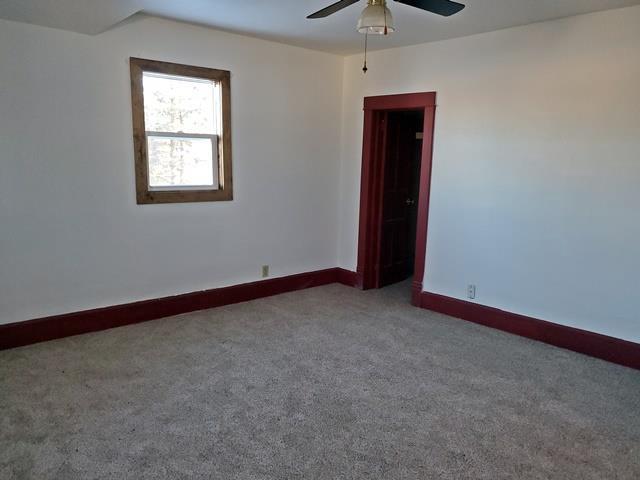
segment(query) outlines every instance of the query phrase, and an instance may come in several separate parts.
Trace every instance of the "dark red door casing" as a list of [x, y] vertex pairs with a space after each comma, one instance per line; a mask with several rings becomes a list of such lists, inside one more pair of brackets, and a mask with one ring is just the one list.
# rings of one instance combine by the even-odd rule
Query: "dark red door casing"
[[386, 148], [385, 119], [388, 111], [409, 110], [422, 110], [424, 114], [423, 139], [420, 173], [419, 197], [417, 201], [417, 223], [414, 274], [412, 285], [412, 302], [418, 305], [424, 275], [432, 159], [436, 92], [422, 93], [391, 95], [368, 97], [364, 99], [363, 155], [361, 177], [361, 187], [357, 274], [359, 287], [365, 289], [380, 287], [380, 266], [383, 214], [384, 162]]

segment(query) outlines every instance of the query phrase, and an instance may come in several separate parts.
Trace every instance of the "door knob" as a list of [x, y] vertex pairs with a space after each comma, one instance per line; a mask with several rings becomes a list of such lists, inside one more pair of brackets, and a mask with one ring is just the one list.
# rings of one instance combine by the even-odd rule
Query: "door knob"
[[412, 205], [416, 202], [415, 201], [409, 198], [408, 197], [405, 201], [406, 205]]

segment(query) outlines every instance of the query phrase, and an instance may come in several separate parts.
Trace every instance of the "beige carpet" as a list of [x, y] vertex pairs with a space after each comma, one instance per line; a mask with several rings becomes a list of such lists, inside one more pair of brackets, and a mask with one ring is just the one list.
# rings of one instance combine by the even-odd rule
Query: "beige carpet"
[[406, 284], [368, 293], [336, 284], [251, 302], [0, 352], [0, 479], [14, 479], [334, 479], [640, 479], [640, 372], [409, 306]]

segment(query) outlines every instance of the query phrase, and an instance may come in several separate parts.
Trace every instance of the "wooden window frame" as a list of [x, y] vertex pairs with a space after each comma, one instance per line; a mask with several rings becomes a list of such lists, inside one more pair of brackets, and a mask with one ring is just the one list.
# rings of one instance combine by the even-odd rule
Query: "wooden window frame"
[[[130, 57], [130, 65], [132, 108], [133, 134], [137, 203], [141, 204], [228, 201], [233, 199], [231, 138], [230, 71]], [[220, 84], [221, 88], [222, 131], [218, 159], [218, 175], [219, 187], [215, 189], [197, 189], [153, 190], [149, 188], [148, 157], [144, 110], [143, 83], [143, 72], [150, 72], [162, 74], [211, 80]]]

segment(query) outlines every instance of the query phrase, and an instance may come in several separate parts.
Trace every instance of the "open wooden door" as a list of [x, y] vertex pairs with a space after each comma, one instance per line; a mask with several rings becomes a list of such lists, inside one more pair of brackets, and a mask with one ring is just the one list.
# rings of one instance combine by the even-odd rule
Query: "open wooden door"
[[423, 111], [399, 111], [388, 112], [386, 122], [386, 147], [384, 163], [383, 198], [380, 246], [379, 287], [395, 283], [410, 277], [414, 270], [417, 210], [422, 143]]

